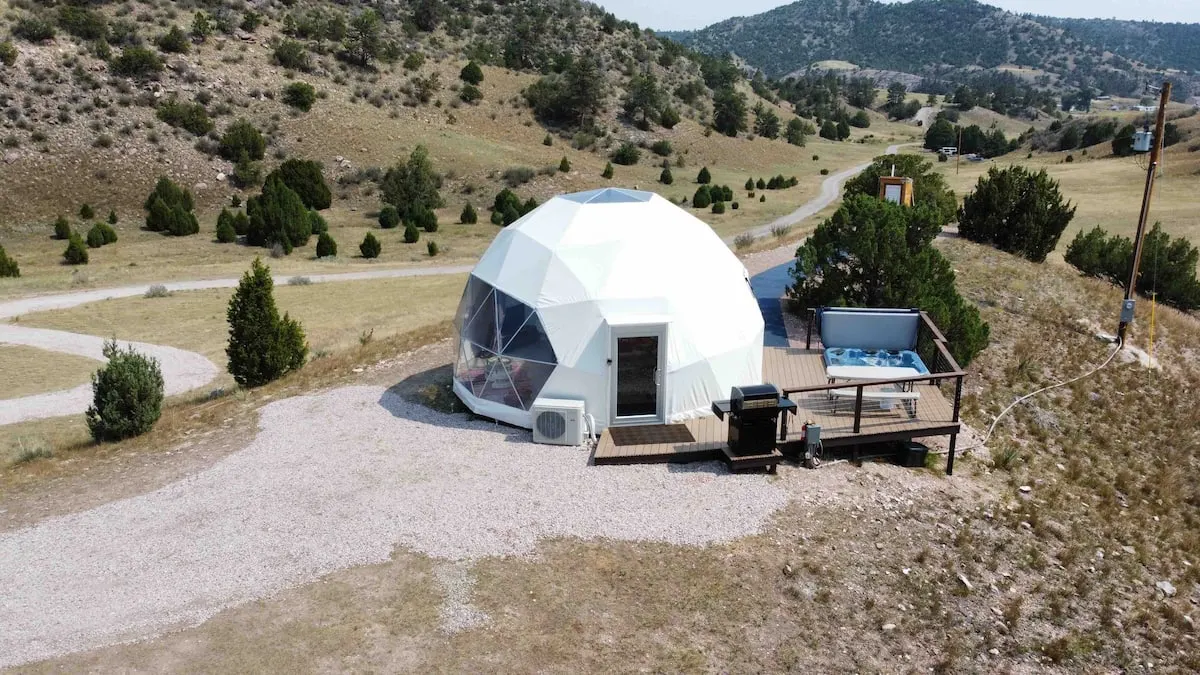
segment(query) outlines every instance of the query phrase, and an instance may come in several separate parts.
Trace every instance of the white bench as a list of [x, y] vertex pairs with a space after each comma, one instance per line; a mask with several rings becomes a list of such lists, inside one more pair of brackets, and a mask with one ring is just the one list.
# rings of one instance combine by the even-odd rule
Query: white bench
[[[890, 385], [879, 389], [862, 389], [862, 397], [864, 401], [879, 401], [881, 409], [890, 410], [893, 403], [898, 401], [902, 403], [905, 409], [914, 419], [917, 415], [916, 404], [920, 397], [920, 393], [915, 391], [906, 391], [894, 385]], [[830, 389], [829, 394], [836, 401], [842, 399], [857, 399], [858, 393], [857, 388]]]

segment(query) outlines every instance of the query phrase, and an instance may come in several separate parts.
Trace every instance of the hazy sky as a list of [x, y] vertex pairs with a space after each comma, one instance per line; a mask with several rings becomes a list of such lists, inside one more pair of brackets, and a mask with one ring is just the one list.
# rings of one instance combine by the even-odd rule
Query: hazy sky
[[[726, 0], [593, 0], [622, 19], [634, 21], [645, 27], [661, 30], [678, 30], [698, 28], [738, 15], [753, 15], [789, 2], [780, 0], [740, 0], [733, 2]], [[983, 0], [989, 4], [1015, 12], [1070, 17], [1134, 19], [1183, 22], [1200, 22], [1200, 0]]]

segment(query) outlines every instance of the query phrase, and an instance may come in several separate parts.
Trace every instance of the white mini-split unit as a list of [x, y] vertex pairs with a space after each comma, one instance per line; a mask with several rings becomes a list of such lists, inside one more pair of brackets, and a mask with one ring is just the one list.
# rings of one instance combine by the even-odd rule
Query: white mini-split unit
[[584, 438], [584, 422], [585, 405], [583, 401], [545, 398], [537, 398], [531, 406], [531, 415], [533, 423], [533, 440], [538, 443], [571, 446], [582, 445]]

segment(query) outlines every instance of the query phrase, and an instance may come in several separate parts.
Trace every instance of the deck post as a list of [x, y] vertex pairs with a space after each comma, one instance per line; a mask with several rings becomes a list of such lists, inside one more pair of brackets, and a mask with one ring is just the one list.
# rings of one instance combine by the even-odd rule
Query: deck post
[[811, 341], [815, 312], [812, 308], [809, 308], [807, 312], [806, 343], [805, 347], [806, 351], [811, 349]]
[[860, 433], [861, 427], [861, 419], [864, 387], [860, 384], [856, 389], [855, 415], [854, 419], [853, 432], [856, 434]]
[[959, 375], [956, 379], [956, 385], [955, 390], [952, 422], [959, 422], [960, 413], [961, 397], [963, 382], [963, 376]]
[[950, 434], [949, 447], [945, 472], [949, 476], [953, 476], [953, 470], [955, 457], [955, 453], [957, 433]]

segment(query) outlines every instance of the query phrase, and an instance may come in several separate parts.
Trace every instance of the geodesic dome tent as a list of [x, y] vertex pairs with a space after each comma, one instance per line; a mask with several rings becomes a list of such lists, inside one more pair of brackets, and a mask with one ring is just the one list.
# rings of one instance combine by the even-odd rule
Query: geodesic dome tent
[[456, 317], [459, 342], [453, 389], [466, 406], [481, 415], [531, 429], [530, 407], [537, 397], [582, 400], [600, 430], [608, 425], [669, 422], [710, 413], [711, 401], [728, 397], [731, 386], [761, 383], [764, 322], [741, 263], [708, 225], [655, 193], [610, 188], [556, 197], [501, 231], [477, 264], [468, 281]]

